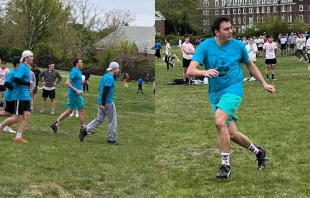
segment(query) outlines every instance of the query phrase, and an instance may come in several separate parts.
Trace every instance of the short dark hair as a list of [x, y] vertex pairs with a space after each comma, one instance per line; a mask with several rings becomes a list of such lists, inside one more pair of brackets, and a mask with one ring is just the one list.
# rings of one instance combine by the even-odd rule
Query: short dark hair
[[81, 61], [81, 58], [77, 58], [75, 59], [74, 59], [73, 64], [74, 68], [80, 59]]
[[214, 34], [215, 35], [216, 35], [215, 32], [215, 30], [219, 30], [220, 28], [220, 24], [223, 22], [230, 22], [230, 19], [226, 17], [218, 17], [220, 18], [216, 18], [213, 23], [211, 27], [212, 31]]
[[20, 60], [21, 58], [17, 56], [15, 56], [14, 58], [13, 56], [12, 63], [15, 68], [19, 63], [20, 65]]
[[36, 67], [36, 64], [34, 63], [29, 64], [33, 67]]
[[2, 60], [1, 59], [1, 64], [6, 64], [6, 61]]
[[164, 39], [168, 42], [169, 42], [169, 39], [167, 38]]

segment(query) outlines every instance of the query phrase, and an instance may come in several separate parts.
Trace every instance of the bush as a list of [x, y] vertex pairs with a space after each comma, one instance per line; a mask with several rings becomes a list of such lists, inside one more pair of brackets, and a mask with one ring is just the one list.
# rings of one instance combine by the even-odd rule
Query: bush
[[0, 56], [1, 60], [3, 60], [7, 62], [11, 62], [13, 57], [17, 56], [21, 57], [22, 53], [24, 50], [21, 48], [14, 47], [8, 46], [0, 46]]
[[58, 64], [62, 63], [61, 56], [61, 51], [58, 46], [55, 45], [51, 43], [46, 43], [42, 42], [37, 44], [34, 50], [34, 59], [36, 64], [40, 67], [48, 67], [48, 65], [52, 63], [55, 64], [55, 68], [57, 69], [61, 69], [64, 67], [59, 65]]

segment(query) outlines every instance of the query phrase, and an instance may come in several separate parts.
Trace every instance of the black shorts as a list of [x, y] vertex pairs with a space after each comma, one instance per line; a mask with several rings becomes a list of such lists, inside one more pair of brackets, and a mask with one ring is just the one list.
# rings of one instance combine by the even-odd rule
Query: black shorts
[[15, 101], [6, 101], [5, 113], [6, 112], [8, 112], [12, 114], [15, 114]]
[[24, 115], [22, 114], [26, 111], [30, 112], [31, 107], [30, 103], [30, 99], [29, 101], [22, 101], [19, 100], [15, 101], [15, 112], [13, 112], [17, 115]]
[[142, 89], [142, 84], [138, 84], [138, 88], [141, 89]]
[[258, 47], [259, 52], [260, 51], [263, 51], [263, 47]]
[[290, 48], [293, 49], [295, 46], [295, 44], [290, 44]]
[[0, 85], [0, 92], [5, 92], [6, 88], [4, 85]]
[[33, 90], [33, 94], [37, 94], [38, 90], [38, 86], [35, 86]]
[[191, 60], [192, 59], [187, 59], [183, 58], [183, 68], [188, 68], [190, 64]]
[[286, 50], [287, 45], [285, 44], [281, 44], [281, 50]]
[[265, 59], [265, 64], [268, 65], [273, 64], [277, 64], [276, 58], [272, 59]]
[[55, 89], [51, 90], [47, 90], [43, 89], [42, 96], [44, 98], [50, 97], [48, 98], [53, 99], [55, 98]]

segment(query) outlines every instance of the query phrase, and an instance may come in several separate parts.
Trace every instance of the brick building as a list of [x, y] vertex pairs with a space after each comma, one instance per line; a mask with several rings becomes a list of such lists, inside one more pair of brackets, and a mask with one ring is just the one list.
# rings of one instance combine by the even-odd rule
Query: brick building
[[230, 18], [232, 22], [234, 32], [240, 33], [244, 32], [248, 28], [252, 27], [258, 23], [264, 23], [267, 15], [281, 16], [282, 20], [292, 24], [295, 18], [298, 18], [301, 22], [310, 23], [310, 0], [197, 0], [197, 8], [198, 20], [201, 21], [201, 31], [206, 32], [212, 32], [210, 27], [214, 19], [220, 16], [225, 16]]
[[155, 30], [157, 35], [160, 35], [165, 36], [165, 18], [159, 11], [155, 11]]

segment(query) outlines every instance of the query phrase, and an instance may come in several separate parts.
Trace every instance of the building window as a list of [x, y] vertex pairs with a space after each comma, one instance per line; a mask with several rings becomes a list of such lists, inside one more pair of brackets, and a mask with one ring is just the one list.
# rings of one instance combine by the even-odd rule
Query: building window
[[253, 0], [249, 0], [249, 4], [252, 5], [253, 4]]
[[253, 25], [253, 17], [249, 17], [249, 25]]
[[231, 0], [227, 0], [227, 6], [230, 6], [231, 4]]
[[233, 18], [233, 24], [236, 24], [236, 18]]
[[292, 12], [292, 6], [290, 4], [289, 8], [289, 12]]
[[226, 0], [222, 0], [222, 6], [225, 6], [226, 4]]
[[277, 7], [274, 6], [273, 8], [273, 12], [276, 13], [277, 11]]
[[209, 15], [209, 10], [206, 10], [206, 15]]
[[219, 10], [215, 10], [215, 15], [219, 15]]
[[267, 13], [270, 13], [270, 7], [267, 7]]
[[258, 20], [255, 22], [259, 23], [260, 21], [260, 17], [258, 15], [256, 20]]
[[215, 0], [215, 6], [219, 6], [219, 0]]
[[262, 13], [265, 13], [265, 7], [262, 7]]
[[243, 0], [243, 4], [246, 5], [247, 4], [247, 0]]
[[241, 24], [241, 17], [239, 17], [238, 20], [238, 24]]
[[246, 8], [243, 8], [243, 14], [246, 14]]
[[225, 15], [225, 9], [222, 9], [222, 15]]
[[236, 14], [236, 9], [233, 9], [233, 14]]
[[249, 8], [249, 13], [253, 13], [253, 8]]
[[259, 7], [256, 8], [256, 13], [259, 13]]
[[270, 4], [271, 2], [271, 0], [267, 0], [267, 3]]
[[284, 6], [282, 6], [281, 9], [282, 12], [286, 12], [286, 7]]
[[299, 5], [299, 11], [303, 11], [303, 5]]
[[304, 22], [303, 17], [303, 15], [299, 15], [299, 20], [300, 22]]
[[285, 16], [283, 14], [282, 17], [281, 16], [283, 23], [285, 20]]
[[204, 0], [203, 3], [203, 7], [209, 7], [209, 0]]
[[234, 27], [233, 30], [233, 32], [236, 32], [236, 27]]
[[209, 24], [210, 26], [210, 20], [208, 18], [206, 22], [208, 26]]
[[278, 0], [274, 0], [274, 4], [278, 3]]
[[238, 10], [238, 14], [241, 14], [241, 11], [239, 7]]
[[290, 15], [289, 18], [289, 22], [292, 23], [292, 15]]
[[262, 4], [265, 4], [266, 2], [266, 0], [262, 0]]
[[242, 32], [242, 28], [240, 26], [238, 29], [239, 34], [240, 33]]
[[237, 4], [237, 0], [233, 0], [233, 5], [236, 5]]
[[246, 17], [243, 17], [243, 24], [246, 25]]
[[227, 9], [227, 13], [229, 16], [230, 12], [230, 9]]
[[206, 23], [206, 20], [204, 18], [203, 20], [203, 24], [205, 27]]
[[282, 0], [282, 3], [286, 3], [286, 0]]
[[257, 0], [257, 4], [260, 4], [260, 0]]
[[241, 5], [242, 4], [242, 0], [238, 0], [238, 5]]

